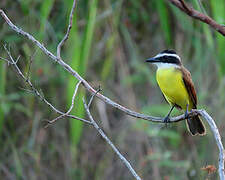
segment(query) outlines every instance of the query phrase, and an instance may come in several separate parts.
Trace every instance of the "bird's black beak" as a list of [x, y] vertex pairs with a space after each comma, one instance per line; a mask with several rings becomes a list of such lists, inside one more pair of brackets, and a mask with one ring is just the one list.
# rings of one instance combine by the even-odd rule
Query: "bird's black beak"
[[159, 62], [159, 60], [157, 58], [153, 57], [148, 59], [147, 58], [146, 62], [153, 63]]

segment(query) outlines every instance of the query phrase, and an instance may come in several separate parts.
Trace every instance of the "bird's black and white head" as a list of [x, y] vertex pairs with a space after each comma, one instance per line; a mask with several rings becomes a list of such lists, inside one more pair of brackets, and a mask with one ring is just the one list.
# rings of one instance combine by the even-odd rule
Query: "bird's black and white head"
[[147, 59], [146, 62], [149, 62], [154, 64], [157, 65], [158, 68], [177, 67], [181, 66], [181, 60], [179, 56], [178, 56], [174, 50], [165, 50], [161, 52], [154, 57]]

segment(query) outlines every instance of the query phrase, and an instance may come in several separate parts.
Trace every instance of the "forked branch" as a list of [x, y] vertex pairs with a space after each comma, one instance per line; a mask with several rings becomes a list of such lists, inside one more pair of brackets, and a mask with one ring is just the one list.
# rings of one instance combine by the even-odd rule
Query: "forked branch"
[[69, 22], [67, 29], [67, 31], [64, 37], [58, 45], [57, 48], [57, 56], [60, 60], [61, 56], [61, 48], [65, 43], [69, 36], [72, 26], [74, 13], [76, 5], [76, 0], [74, 0], [73, 3], [72, 8], [70, 13]]
[[70, 114], [74, 106], [74, 103], [75, 99], [79, 86], [81, 82], [79, 81], [76, 86], [72, 97], [72, 102], [70, 107], [68, 111], [64, 114], [62, 114], [54, 119], [50, 121], [48, 121], [48, 124], [44, 127], [46, 128], [51, 124], [55, 123], [56, 121], [65, 117]]
[[[25, 83], [27, 83], [30, 88], [29, 92], [31, 92], [36, 95], [39, 99], [49, 106], [52, 110], [59, 114], [63, 116], [81, 121], [88, 124], [91, 124], [90, 121], [86, 120], [82, 118], [77, 117], [73, 115], [67, 114], [69, 113], [64, 113], [56, 108], [40, 93], [33, 85], [30, 79], [25, 76], [17, 65], [18, 61], [20, 56], [17, 57], [17, 59], [14, 59], [9, 50], [9, 48], [8, 50], [5, 44], [4, 47], [4, 48], [8, 55], [9, 59], [0, 57], [0, 59], [4, 60], [8, 65], [12, 65], [15, 69], [19, 76], [23, 79]], [[78, 89], [78, 85], [81, 83], [78, 83], [77, 87]], [[54, 122], [49, 122], [50, 124]], [[76, 94], [76, 90], [75, 88], [75, 92]], [[73, 104], [72, 102], [72, 104], [71, 107]]]

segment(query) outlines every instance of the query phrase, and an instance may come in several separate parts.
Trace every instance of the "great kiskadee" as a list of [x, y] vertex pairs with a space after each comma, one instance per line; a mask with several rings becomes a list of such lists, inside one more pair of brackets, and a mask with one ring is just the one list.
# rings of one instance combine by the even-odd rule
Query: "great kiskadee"
[[191, 111], [193, 109], [197, 109], [197, 97], [193, 82], [191, 76], [190, 72], [182, 65], [181, 60], [174, 50], [165, 50], [160, 53], [154, 57], [146, 60], [146, 61], [154, 64], [158, 67], [157, 69], [156, 76], [157, 82], [165, 98], [171, 106], [170, 111], [164, 119], [165, 124], [169, 121], [169, 118], [171, 113], [175, 106], [178, 110], [185, 110], [186, 123], [188, 129], [192, 135], [204, 135], [206, 131], [204, 126], [199, 116], [188, 117], [188, 111]]

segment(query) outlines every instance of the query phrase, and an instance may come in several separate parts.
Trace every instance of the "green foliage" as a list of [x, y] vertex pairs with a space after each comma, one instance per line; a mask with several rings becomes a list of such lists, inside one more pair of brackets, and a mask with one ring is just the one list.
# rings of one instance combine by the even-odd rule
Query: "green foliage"
[[170, 22], [169, 21], [170, 17], [169, 17], [167, 8], [165, 3], [164, 0], [157, 0], [159, 1], [155, 1], [156, 5], [157, 11], [159, 14], [161, 28], [165, 38], [167, 46], [171, 46], [172, 39], [171, 32]]
[[29, 8], [31, 0], [21, 0], [20, 2], [20, 6], [24, 15], [28, 15], [29, 13]]
[[115, 36], [111, 36], [108, 40], [106, 46], [106, 56], [103, 66], [101, 74], [101, 78], [103, 81], [108, 80], [106, 79], [110, 77], [110, 73], [112, 69], [113, 65], [113, 47], [115, 39]]
[[40, 15], [40, 39], [43, 39], [45, 33], [46, 33], [45, 29], [48, 19], [50, 13], [54, 3], [54, 0], [46, 0], [41, 4]]

